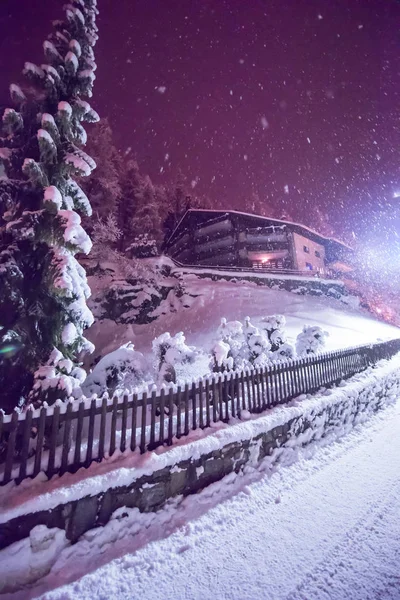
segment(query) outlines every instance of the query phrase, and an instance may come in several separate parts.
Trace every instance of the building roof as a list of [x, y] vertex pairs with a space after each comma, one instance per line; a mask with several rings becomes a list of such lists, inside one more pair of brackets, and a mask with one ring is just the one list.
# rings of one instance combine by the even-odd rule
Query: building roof
[[353, 248], [341, 241], [334, 238], [331, 238], [323, 235], [309, 227], [299, 223], [259, 215], [235, 210], [199, 209], [188, 209], [179, 221], [166, 243], [166, 247], [168, 247], [175, 236], [175, 234], [179, 229], [184, 220], [188, 217], [190, 213], [213, 213], [221, 215], [235, 214], [267, 221], [275, 223], [279, 225], [283, 225], [294, 226], [315, 237], [320, 239], [322, 243], [326, 242], [340, 245], [342, 247], [347, 250], [354, 252]]

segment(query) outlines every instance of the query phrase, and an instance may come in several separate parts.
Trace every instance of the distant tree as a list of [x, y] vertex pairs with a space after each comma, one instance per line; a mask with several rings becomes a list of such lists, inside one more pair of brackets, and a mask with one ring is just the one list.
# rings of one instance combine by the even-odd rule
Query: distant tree
[[97, 169], [93, 172], [81, 182], [82, 187], [90, 199], [94, 217], [101, 220], [107, 217], [111, 214], [116, 214], [118, 201], [121, 195], [121, 187], [120, 183], [122, 168], [122, 157], [113, 142], [113, 133], [111, 127], [107, 118], [98, 122], [92, 129], [90, 139], [86, 148], [97, 164]]
[[55, 30], [43, 44], [47, 62], [40, 66], [27, 62], [23, 71], [28, 83], [25, 88], [12, 84], [10, 88], [13, 107], [5, 110], [2, 117], [3, 136], [0, 142], [0, 157], [8, 175], [0, 181], [0, 345], [7, 348], [0, 361], [0, 386], [2, 407], [7, 409], [28, 402], [53, 401], [73, 394], [84, 377], [84, 372], [76, 365], [77, 352], [89, 350], [91, 345], [83, 336], [83, 330], [92, 323], [93, 317], [86, 304], [90, 292], [84, 271], [73, 256], [77, 253], [89, 253], [92, 243], [80, 223], [80, 214], [91, 215], [91, 208], [88, 199], [73, 177], [90, 175], [96, 164], [80, 147], [86, 143], [86, 133], [81, 122], [98, 122], [98, 115], [81, 96], [91, 97], [96, 67], [93, 50], [98, 37], [95, 21], [97, 13], [96, 0], [72, 0], [65, 6], [66, 20], [54, 22]]
[[150, 177], [147, 176], [142, 179], [142, 189], [137, 203], [135, 212], [132, 223], [132, 227], [134, 236], [137, 237], [138, 235], [147, 234], [148, 237], [161, 242], [161, 222], [155, 189], [151, 181]]
[[120, 245], [120, 249], [124, 249], [131, 244], [135, 236], [133, 229], [133, 219], [138, 206], [143, 203], [144, 187], [144, 179], [140, 173], [138, 164], [135, 160], [131, 159], [124, 165], [121, 181], [121, 195], [119, 200], [117, 210], [118, 220], [118, 226], [121, 231]]

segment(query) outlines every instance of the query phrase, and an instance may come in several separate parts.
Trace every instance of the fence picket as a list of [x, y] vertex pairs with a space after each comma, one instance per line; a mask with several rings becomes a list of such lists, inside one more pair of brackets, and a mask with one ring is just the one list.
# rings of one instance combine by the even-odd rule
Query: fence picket
[[122, 414], [121, 433], [120, 448], [121, 452], [124, 452], [126, 448], [126, 435], [127, 427], [128, 405], [128, 401], [129, 399], [127, 394], [124, 394], [123, 401], [122, 410]]
[[45, 407], [42, 407], [40, 411], [40, 415], [39, 419], [37, 436], [36, 441], [35, 458], [33, 476], [34, 478], [41, 470], [41, 460], [43, 449], [45, 426], [47, 412]]
[[192, 428], [193, 430], [197, 429], [197, 413], [196, 392], [196, 385], [194, 381], [192, 383], [191, 389], [192, 409]]
[[168, 445], [172, 445], [173, 437], [173, 427], [174, 405], [174, 394], [173, 389], [171, 386], [169, 390], [168, 403], [169, 412], [168, 417], [168, 438], [167, 443]]
[[72, 402], [68, 402], [64, 417], [64, 424], [63, 441], [62, 443], [63, 447], [61, 455], [61, 459], [60, 476], [68, 470], [69, 452], [71, 448], [71, 424], [72, 406]]
[[132, 399], [132, 404], [131, 427], [131, 438], [130, 447], [131, 451], [134, 451], [136, 447], [136, 434], [137, 420], [138, 400], [137, 393], [134, 393]]
[[185, 425], [184, 434], [187, 435], [189, 434], [189, 386], [187, 382], [185, 385], [184, 395], [185, 411]]
[[114, 396], [113, 401], [112, 409], [111, 428], [110, 436], [109, 453], [110, 458], [114, 453], [116, 449], [116, 430], [117, 428], [118, 398]]
[[29, 451], [29, 445], [31, 433], [32, 414], [32, 410], [28, 409], [27, 412], [23, 427], [23, 431], [21, 452], [20, 461], [21, 461], [19, 475], [19, 479], [22, 481], [26, 476], [27, 463]]
[[215, 376], [213, 375], [211, 382], [212, 392], [212, 398], [213, 418], [213, 422], [217, 422], [218, 418], [217, 403], [217, 393]]
[[140, 450], [142, 454], [146, 451], [146, 427], [147, 405], [147, 393], [146, 391], [142, 393], [141, 405], [142, 409], [141, 414], [141, 431]]
[[229, 386], [230, 390], [231, 404], [231, 415], [234, 419], [236, 417], [235, 396], [235, 377], [236, 373], [233, 373], [230, 379], [230, 384]]
[[[49, 454], [47, 471], [47, 475], [49, 479], [52, 477], [55, 471], [55, 457], [57, 441], [57, 437], [59, 429], [60, 405], [56, 403], [53, 414], [49, 447]], [[77, 441], [77, 447], [79, 450], [78, 460], [75, 460], [76, 465], [80, 463], [80, 444], [81, 440], [79, 438], [79, 446]], [[84, 404], [81, 402], [80, 406]]]
[[103, 396], [101, 408], [100, 425], [99, 444], [98, 457], [98, 461], [102, 461], [104, 457], [105, 447], [105, 432], [106, 428], [107, 408], [107, 398]]
[[205, 389], [206, 409], [206, 428], [210, 427], [210, 388], [209, 379], [207, 378], [205, 382]]
[[13, 463], [15, 448], [16, 437], [18, 422], [18, 413], [15, 409], [12, 414], [7, 449], [5, 464], [4, 476], [3, 483], [8, 483], [11, 479]]
[[241, 390], [241, 408], [244, 410], [248, 409], [247, 408], [246, 400], [245, 395], [246, 395], [245, 390], [245, 381], [244, 372], [242, 371], [240, 376]]
[[177, 418], [176, 435], [178, 439], [182, 436], [181, 430], [181, 405], [182, 401], [181, 396], [181, 386], [178, 386], [177, 391], [176, 397], [177, 411]]
[[203, 412], [204, 408], [203, 387], [203, 383], [201, 379], [199, 382], [199, 426], [202, 430], [204, 427], [204, 419]]
[[159, 444], [164, 444], [165, 437], [164, 436], [165, 411], [165, 390], [164, 386], [161, 390], [160, 394], [159, 411], [160, 409], [159, 426]]
[[150, 427], [150, 433], [149, 446], [148, 444], [149, 449], [153, 449], [156, 445], [155, 438], [156, 418], [157, 404], [157, 399], [156, 390], [153, 390], [151, 394], [151, 404]]
[[[93, 446], [94, 432], [95, 419], [96, 411], [96, 400], [92, 398], [90, 409], [89, 419], [88, 438], [86, 460], [86, 467], [90, 466], [92, 459]], [[67, 424], [67, 421], [65, 421], [64, 428]], [[71, 406], [70, 403], [68, 406]], [[65, 428], [64, 431], [65, 434]]]

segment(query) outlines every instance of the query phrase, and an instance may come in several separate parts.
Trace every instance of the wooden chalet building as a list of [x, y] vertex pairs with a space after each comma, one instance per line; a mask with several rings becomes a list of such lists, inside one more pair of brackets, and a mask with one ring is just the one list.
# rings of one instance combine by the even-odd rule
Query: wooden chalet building
[[352, 271], [352, 249], [343, 243], [323, 236], [309, 228], [300, 224], [234, 211], [224, 211], [200, 209], [189, 209], [182, 218], [166, 243], [163, 251], [180, 265], [230, 267], [303, 272], [311, 271], [323, 277], [345, 274]]

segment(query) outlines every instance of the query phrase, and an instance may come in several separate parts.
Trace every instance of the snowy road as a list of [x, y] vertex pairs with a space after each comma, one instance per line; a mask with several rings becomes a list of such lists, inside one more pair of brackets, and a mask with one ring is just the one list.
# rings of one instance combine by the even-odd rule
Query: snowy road
[[[378, 415], [342, 440], [324, 448], [314, 449], [312, 457], [302, 456], [291, 466], [281, 467], [271, 475], [252, 473], [252, 483], [241, 478], [242, 491], [238, 491], [239, 482], [215, 486], [198, 495], [187, 498], [179, 510], [153, 524], [147, 536], [160, 539], [145, 545], [146, 535], [134, 543], [133, 538], [100, 547], [88, 557], [79, 552], [79, 542], [68, 558], [60, 558], [51, 575], [37, 588], [17, 597], [32, 598], [48, 589], [45, 599], [115, 599], [130, 598], [176, 600], [191, 599], [278, 600], [282, 599], [365, 600], [400, 599], [400, 402]], [[76, 581], [54, 590], [68, 578]], [[93, 572], [77, 579], [87, 568]]]

